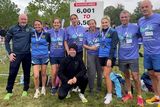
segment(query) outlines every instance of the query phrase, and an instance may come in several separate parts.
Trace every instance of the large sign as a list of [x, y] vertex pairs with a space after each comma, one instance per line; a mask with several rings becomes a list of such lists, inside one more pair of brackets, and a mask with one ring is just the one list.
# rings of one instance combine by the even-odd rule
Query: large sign
[[95, 19], [97, 23], [97, 26], [100, 27], [101, 19], [103, 16], [103, 9], [104, 11], [103, 4], [104, 4], [103, 1], [98, 1], [96, 2], [71, 2], [70, 5], [70, 14], [77, 14], [79, 18], [80, 22], [79, 23], [80, 25], [87, 26], [87, 21], [91, 19]]

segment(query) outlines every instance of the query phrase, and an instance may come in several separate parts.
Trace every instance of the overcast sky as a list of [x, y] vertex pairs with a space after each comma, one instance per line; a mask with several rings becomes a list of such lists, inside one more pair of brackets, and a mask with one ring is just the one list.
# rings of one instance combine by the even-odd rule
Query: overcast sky
[[[117, 4], [121, 4], [125, 6], [125, 9], [131, 12], [132, 14], [133, 10], [137, 7], [137, 2], [141, 0], [86, 0], [89, 1], [104, 1], [104, 8], [111, 5], [116, 6]], [[21, 10], [20, 13], [23, 13], [25, 8], [28, 4], [28, 3], [32, 1], [33, 0], [11, 0], [11, 1], [16, 3]], [[152, 4], [153, 4], [153, 8], [156, 9], [158, 8], [159, 10], [160, 6], [160, 0], [151, 0]], [[76, 0], [79, 1], [86, 1], [84, 0]]]

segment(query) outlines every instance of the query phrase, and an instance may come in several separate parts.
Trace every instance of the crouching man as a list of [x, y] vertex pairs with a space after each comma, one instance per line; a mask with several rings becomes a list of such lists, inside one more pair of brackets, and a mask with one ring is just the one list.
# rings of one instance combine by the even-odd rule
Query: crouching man
[[84, 97], [84, 93], [87, 86], [88, 80], [87, 76], [86, 75], [86, 71], [87, 71], [82, 59], [78, 58], [76, 53], [78, 48], [76, 44], [71, 44], [69, 47], [69, 55], [62, 60], [58, 73], [58, 75], [62, 83], [59, 89], [58, 94], [59, 99], [61, 99], [61, 100], [65, 98], [70, 90], [74, 87], [78, 86], [79, 87], [81, 91], [80, 90], [79, 96], [83, 103], [84, 103], [88, 102], [86, 98]]

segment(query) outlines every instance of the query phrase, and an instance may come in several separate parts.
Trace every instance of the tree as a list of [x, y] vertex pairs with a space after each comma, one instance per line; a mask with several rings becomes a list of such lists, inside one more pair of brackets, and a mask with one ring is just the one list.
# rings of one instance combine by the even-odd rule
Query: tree
[[109, 16], [111, 20], [111, 24], [114, 25], [112, 24], [116, 25], [120, 25], [119, 15], [122, 10], [124, 10], [124, 6], [122, 4], [118, 4], [117, 7], [110, 6], [106, 7], [104, 11], [104, 15], [108, 15]]
[[32, 0], [34, 1], [30, 2], [26, 9], [27, 14], [28, 12], [29, 19], [29, 23], [32, 23], [35, 19], [39, 19], [43, 21], [43, 22], [47, 22], [51, 23], [54, 17], [59, 17], [64, 19], [67, 20], [67, 24], [66, 22], [65, 25], [70, 23], [68, 23], [69, 17], [69, 2], [65, 2], [64, 4], [63, 0]]
[[159, 13], [160, 13], [160, 7], [159, 9], [155, 9], [154, 12]]
[[29, 14], [28, 15], [28, 18], [29, 24], [32, 24], [34, 20], [41, 18], [40, 17], [39, 13], [38, 15], [39, 9], [34, 3], [29, 3], [29, 7], [28, 5], [25, 11], [25, 13]]
[[131, 16], [131, 22], [136, 23], [137, 23], [137, 22], [139, 19], [140, 18], [143, 16], [140, 9], [140, 2], [137, 3], [138, 5], [134, 11], [134, 12]]
[[20, 10], [14, 2], [11, 2], [11, 0], [0, 0], [0, 11], [1, 9], [0, 14], [0, 26], [4, 28], [7, 28], [12, 25], [16, 23], [17, 23], [18, 17], [18, 13]]

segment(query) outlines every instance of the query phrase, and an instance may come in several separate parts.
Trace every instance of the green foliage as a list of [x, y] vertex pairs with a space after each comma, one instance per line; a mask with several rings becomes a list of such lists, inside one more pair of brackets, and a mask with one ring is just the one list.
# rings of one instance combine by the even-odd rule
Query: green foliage
[[160, 8], [155, 10], [154, 11], [154, 12], [159, 13], [160, 13]]
[[[123, 10], [124, 10], [124, 6], [122, 4], [118, 4], [118, 6], [117, 7], [111, 6], [109, 6], [104, 9], [104, 15], [108, 15], [111, 19], [111, 25], [115, 24], [116, 26], [121, 24], [119, 17], [120, 12]], [[132, 14], [131, 13], [131, 18], [130, 22], [133, 23], [137, 23], [138, 20], [143, 16], [140, 9], [140, 1], [139, 3], [138, 1], [137, 6]], [[153, 12], [160, 13], [160, 9], [157, 9], [152, 11], [155, 11]]]
[[[111, 25], [114, 25], [112, 24], [116, 25], [120, 25], [119, 15], [122, 10], [124, 10], [124, 6], [122, 4], [118, 4], [118, 6], [117, 7], [109, 6], [104, 9], [104, 15], [108, 15], [110, 17], [111, 21]], [[115, 16], [116, 16], [116, 17], [115, 18]]]
[[143, 16], [140, 9], [140, 2], [138, 2], [137, 5], [136, 9], [135, 9], [133, 14], [131, 16], [131, 22], [136, 23], [137, 23], [137, 22], [139, 19], [140, 18]]
[[20, 10], [15, 3], [11, 2], [11, 0], [0, 0], [0, 26], [4, 28], [7, 28], [12, 25], [16, 23], [17, 23], [18, 17], [18, 13]]
[[29, 19], [29, 23], [32, 24], [32, 23], [35, 19], [39, 19], [43, 21], [43, 22], [47, 22], [51, 24], [52, 26], [52, 22], [53, 18], [58, 17], [62, 19], [65, 19], [67, 23], [65, 23], [65, 25], [69, 25], [69, 3], [67, 2], [65, 3], [60, 0], [32, 0], [34, 1], [30, 2], [26, 9], [27, 14], [28, 12]]

